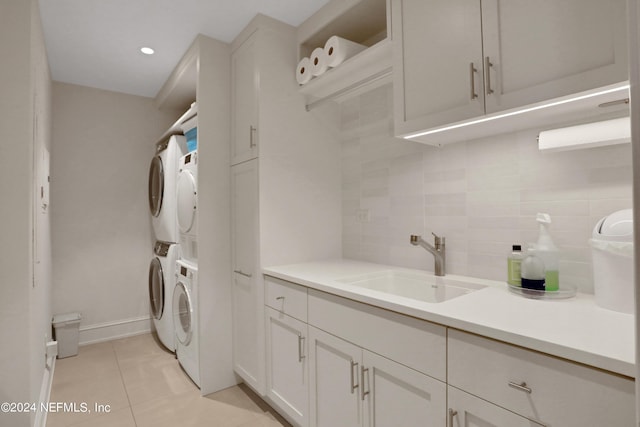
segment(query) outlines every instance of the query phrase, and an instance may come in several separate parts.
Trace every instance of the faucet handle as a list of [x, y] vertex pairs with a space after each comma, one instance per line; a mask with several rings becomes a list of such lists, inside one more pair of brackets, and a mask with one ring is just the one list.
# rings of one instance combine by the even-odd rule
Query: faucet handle
[[445, 238], [437, 235], [433, 232], [431, 233], [434, 237], [434, 241], [436, 248], [440, 246], [445, 244]]

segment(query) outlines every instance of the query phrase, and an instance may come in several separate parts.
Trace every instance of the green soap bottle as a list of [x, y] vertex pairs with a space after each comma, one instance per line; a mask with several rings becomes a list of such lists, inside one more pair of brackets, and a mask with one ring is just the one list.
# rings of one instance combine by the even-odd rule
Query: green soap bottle
[[521, 245], [512, 245], [512, 251], [507, 259], [508, 275], [507, 281], [510, 285], [517, 286], [521, 286], [521, 266], [523, 255]]

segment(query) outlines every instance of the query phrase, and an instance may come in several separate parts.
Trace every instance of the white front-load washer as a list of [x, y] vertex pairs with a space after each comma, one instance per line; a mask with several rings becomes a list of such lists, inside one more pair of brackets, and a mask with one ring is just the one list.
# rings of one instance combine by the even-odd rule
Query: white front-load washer
[[176, 262], [179, 258], [179, 249], [178, 244], [158, 241], [154, 244], [154, 256], [150, 264], [149, 271], [149, 287], [150, 307], [154, 325], [159, 339], [164, 346], [171, 351], [175, 351], [175, 337], [172, 299], [176, 281], [176, 273], [175, 275]]
[[152, 216], [152, 223], [156, 240], [168, 242], [178, 242], [178, 233], [176, 215], [176, 182], [178, 171], [178, 162], [180, 158], [186, 151], [186, 138], [182, 135], [173, 135], [156, 145], [156, 153], [151, 162], [149, 173], [148, 193], [150, 212]]
[[176, 355], [181, 366], [197, 386], [200, 387], [199, 364], [198, 312], [198, 297], [197, 266], [179, 259], [176, 263], [176, 284], [173, 295], [173, 308], [174, 324], [176, 340]]
[[198, 254], [197, 231], [198, 209], [197, 210], [198, 198], [197, 190], [198, 186], [197, 182], [198, 152], [194, 151], [182, 156], [179, 160], [179, 169], [176, 188], [177, 200], [177, 219], [179, 238], [179, 242], [181, 246], [181, 258], [193, 263], [197, 264]]

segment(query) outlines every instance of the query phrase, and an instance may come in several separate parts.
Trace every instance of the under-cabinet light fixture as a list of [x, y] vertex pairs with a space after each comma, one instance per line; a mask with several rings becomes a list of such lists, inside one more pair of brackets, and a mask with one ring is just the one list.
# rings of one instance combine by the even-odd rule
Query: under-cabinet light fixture
[[612, 93], [627, 89], [629, 89], [630, 85], [625, 85], [593, 93], [591, 93], [575, 97], [563, 99], [543, 104], [537, 105], [527, 108], [520, 109], [500, 114], [469, 121], [458, 123], [452, 125], [420, 132], [404, 136], [403, 139], [411, 139], [443, 132], [468, 126], [518, 115], [566, 104]]

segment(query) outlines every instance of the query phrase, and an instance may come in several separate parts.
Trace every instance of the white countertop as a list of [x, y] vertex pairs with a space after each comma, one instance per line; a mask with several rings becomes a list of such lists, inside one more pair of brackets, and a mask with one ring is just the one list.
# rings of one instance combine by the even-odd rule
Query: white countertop
[[[439, 303], [429, 303], [366, 289], [338, 282], [339, 278], [388, 270], [411, 272], [419, 271], [344, 259], [338, 259], [270, 267], [263, 270], [263, 274], [303, 285], [308, 287], [429, 321], [524, 347], [635, 378], [635, 353], [634, 316], [601, 308], [596, 305], [593, 295], [579, 294], [575, 297], [562, 300], [543, 300], [529, 299], [509, 292], [506, 283], [473, 278], [472, 281], [488, 286], [483, 289]], [[447, 275], [451, 279], [471, 280], [461, 276]]]

